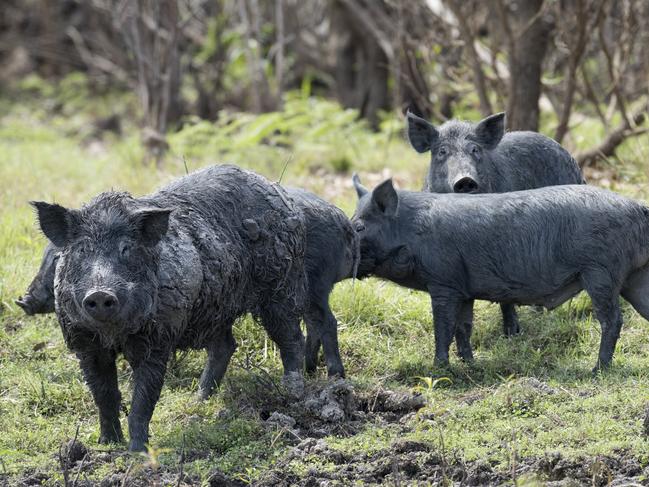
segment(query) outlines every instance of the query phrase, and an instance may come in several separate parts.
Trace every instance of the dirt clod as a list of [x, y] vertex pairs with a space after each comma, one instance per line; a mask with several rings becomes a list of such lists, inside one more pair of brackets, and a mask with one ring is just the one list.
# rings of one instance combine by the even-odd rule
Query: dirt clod
[[404, 414], [421, 409], [426, 405], [426, 400], [424, 396], [418, 393], [413, 393], [380, 389], [373, 394], [362, 398], [361, 403], [363, 409], [368, 412], [385, 412], [400, 413]]
[[304, 392], [304, 380], [301, 374], [295, 372], [291, 372], [283, 376], [282, 380], [282, 384], [286, 390], [289, 395], [294, 398], [299, 398], [303, 396]]
[[88, 454], [88, 450], [86, 446], [78, 440], [72, 439], [63, 443], [61, 446], [60, 452], [61, 456], [61, 461], [69, 468], [78, 462], [84, 459]]
[[210, 475], [207, 482], [210, 487], [238, 487], [244, 485], [244, 482], [238, 480], [232, 479], [222, 472], [215, 469]]
[[356, 402], [353, 387], [345, 380], [339, 379], [324, 388], [319, 394], [315, 393], [304, 402], [304, 408], [327, 423], [340, 423], [350, 418], [353, 413], [356, 409]]
[[266, 421], [266, 424], [269, 425], [281, 428], [292, 429], [296, 424], [295, 419], [288, 415], [280, 413], [275, 410]]

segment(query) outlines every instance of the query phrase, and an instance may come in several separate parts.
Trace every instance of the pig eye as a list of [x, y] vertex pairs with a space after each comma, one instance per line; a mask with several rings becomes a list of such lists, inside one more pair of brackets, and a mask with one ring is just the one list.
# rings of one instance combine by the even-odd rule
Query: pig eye
[[120, 254], [123, 258], [124, 257], [128, 256], [130, 249], [129, 245], [125, 243], [121, 243], [119, 248]]
[[357, 221], [354, 226], [355, 226], [356, 233], [357, 232], [361, 232], [365, 230], [365, 226], [363, 222], [359, 221]]
[[471, 154], [474, 155], [479, 155], [480, 151], [480, 148], [476, 145], [472, 145], [470, 149]]
[[448, 153], [448, 149], [445, 147], [443, 146], [438, 149], [438, 156], [443, 157], [447, 155]]

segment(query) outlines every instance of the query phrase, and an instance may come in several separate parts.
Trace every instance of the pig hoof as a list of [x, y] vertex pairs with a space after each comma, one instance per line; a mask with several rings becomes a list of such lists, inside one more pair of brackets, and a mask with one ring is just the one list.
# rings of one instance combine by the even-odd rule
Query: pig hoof
[[474, 362], [474, 358], [472, 352], [467, 352], [469, 353], [463, 352], [465, 353], [460, 353], [459, 356], [462, 361], [466, 363], [470, 363]]
[[304, 382], [303, 378], [301, 374], [297, 372], [289, 372], [284, 375], [282, 379], [282, 383], [289, 395], [296, 398], [300, 398], [304, 392]]
[[317, 371], [317, 365], [315, 361], [312, 361], [306, 360], [305, 367], [305, 373], [310, 376], [314, 375]]
[[129, 443], [129, 448], [128, 448], [130, 452], [143, 452], [147, 451], [147, 449], [145, 445], [145, 442], [137, 440], [132, 439]]
[[204, 401], [208, 400], [211, 396], [213, 392], [214, 391], [208, 388], [199, 388], [197, 395], [200, 401]]
[[517, 321], [516, 323], [506, 324], [504, 326], [504, 332], [506, 337], [512, 337], [520, 334], [521, 332], [520, 325]]
[[328, 371], [328, 378], [331, 379], [340, 379], [345, 378], [345, 373], [343, 368], [333, 368], [329, 370]]
[[592, 370], [592, 375], [596, 377], [600, 375], [604, 372], [610, 368], [610, 362], [602, 363], [604, 362], [598, 362]]
[[111, 436], [109, 435], [101, 435], [99, 438], [98, 443], [103, 445], [110, 444], [114, 444], [123, 443], [124, 439], [122, 435]]
[[448, 369], [450, 365], [449, 362], [448, 358], [446, 359], [435, 359], [434, 362], [434, 366], [438, 368], [447, 369]]

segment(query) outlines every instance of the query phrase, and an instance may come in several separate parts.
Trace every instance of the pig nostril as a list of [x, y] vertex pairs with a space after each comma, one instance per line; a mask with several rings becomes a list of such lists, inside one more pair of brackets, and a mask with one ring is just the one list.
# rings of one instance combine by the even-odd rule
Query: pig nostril
[[87, 306], [94, 309], [95, 307], [96, 309], [96, 302], [91, 300], [87, 302]]
[[115, 304], [113, 300], [112, 299], [108, 299], [104, 302], [104, 306], [107, 308], [108, 308], [112, 307]]

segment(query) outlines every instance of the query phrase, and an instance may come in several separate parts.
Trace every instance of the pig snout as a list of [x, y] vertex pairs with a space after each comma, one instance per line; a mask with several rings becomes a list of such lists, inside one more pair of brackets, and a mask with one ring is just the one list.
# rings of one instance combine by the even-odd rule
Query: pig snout
[[94, 319], [98, 321], [108, 321], [115, 317], [119, 312], [120, 308], [120, 303], [115, 293], [108, 289], [92, 289], [87, 292], [83, 300], [82, 305], [85, 311]]
[[14, 301], [27, 315], [42, 314], [49, 313], [54, 311], [54, 300], [53, 291], [35, 280], [27, 291], [25, 295], [19, 297]]
[[34, 300], [30, 294], [26, 294], [23, 298], [23, 296], [18, 297], [14, 302], [28, 315], [32, 315], [36, 314], [35, 307], [33, 303]]
[[453, 184], [453, 193], [474, 193], [479, 190], [479, 186], [477, 181], [470, 176], [463, 176], [456, 178]]

